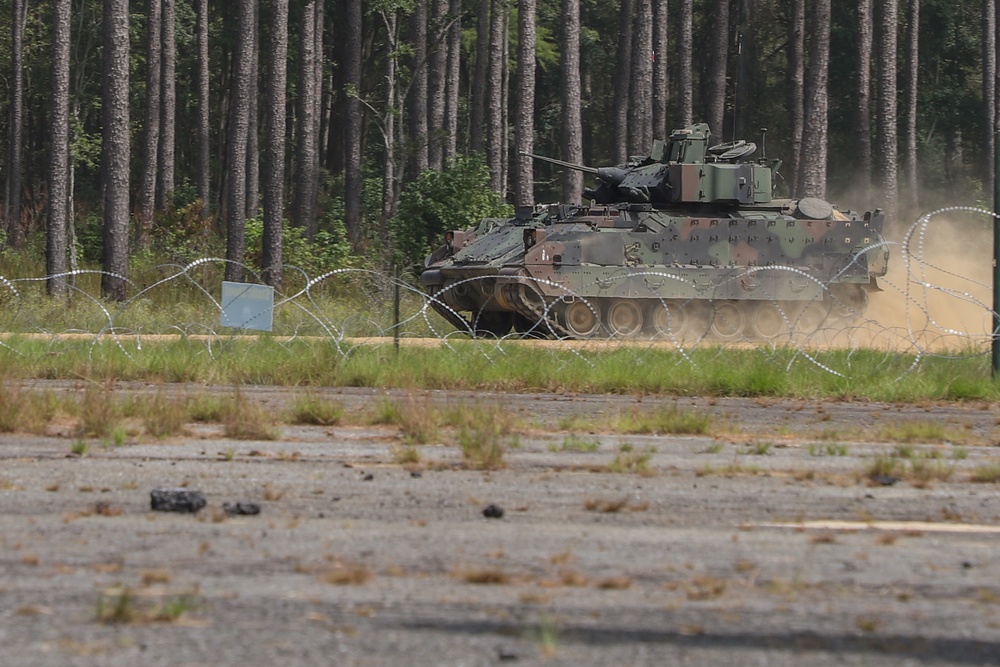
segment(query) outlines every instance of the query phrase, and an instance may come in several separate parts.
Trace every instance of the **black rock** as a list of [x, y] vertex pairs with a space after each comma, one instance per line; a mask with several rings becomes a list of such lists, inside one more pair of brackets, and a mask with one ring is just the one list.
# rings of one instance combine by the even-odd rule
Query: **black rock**
[[250, 516], [260, 514], [261, 508], [259, 504], [248, 502], [238, 502], [234, 503], [223, 503], [223, 510], [229, 515], [241, 515]]
[[517, 651], [513, 647], [505, 645], [497, 646], [497, 654], [500, 661], [517, 661], [520, 657]]
[[494, 518], [498, 519], [503, 517], [504, 513], [503, 508], [495, 504], [491, 504], [484, 508], [482, 513], [484, 517], [489, 518]]
[[418, 471], [412, 471], [409, 475], [413, 478], [420, 478], [422, 477], [422, 473]]
[[369, 473], [364, 475], [363, 480], [364, 481], [372, 481], [374, 478], [373, 474]]
[[197, 490], [181, 488], [163, 489], [165, 488], [151, 490], [151, 507], [152, 511], [175, 512], [184, 512], [193, 513], [206, 506], [207, 501], [203, 493]]
[[876, 475], [872, 477], [872, 481], [883, 486], [890, 486], [896, 484], [899, 480], [898, 478], [893, 476], [887, 475]]

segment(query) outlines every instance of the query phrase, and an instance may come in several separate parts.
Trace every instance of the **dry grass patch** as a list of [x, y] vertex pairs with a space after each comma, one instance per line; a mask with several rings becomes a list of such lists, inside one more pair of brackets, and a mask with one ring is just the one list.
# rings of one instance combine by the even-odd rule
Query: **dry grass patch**
[[179, 398], [164, 396], [160, 391], [153, 398], [146, 401], [141, 413], [143, 426], [145, 433], [157, 439], [162, 439], [181, 434], [188, 419], [188, 410], [187, 401]]
[[343, 406], [340, 402], [321, 398], [311, 394], [307, 394], [303, 396], [296, 396], [290, 409], [287, 419], [289, 423], [304, 425], [331, 426], [338, 424], [342, 420], [344, 412]]
[[665, 409], [650, 412], [634, 410], [618, 417], [613, 424], [614, 431], [620, 433], [650, 435], [703, 435], [708, 433], [710, 429], [712, 418], [709, 414], [683, 409], [676, 406], [672, 406]]
[[373, 578], [373, 574], [366, 564], [360, 563], [349, 563], [336, 563], [334, 567], [323, 574], [321, 579], [326, 583], [342, 586], [349, 585], [363, 585], [369, 582]]
[[481, 585], [504, 585], [508, 584], [512, 581], [512, 577], [505, 571], [497, 568], [465, 568], [456, 571], [454, 574], [455, 577], [467, 583]]
[[609, 471], [620, 473], [627, 473], [644, 475], [648, 475], [652, 473], [649, 464], [655, 449], [651, 448], [647, 448], [641, 452], [635, 451], [633, 445], [626, 443], [622, 443], [619, 447], [619, 451], [608, 466]]
[[971, 481], [977, 483], [996, 483], [1000, 482], [1000, 463], [995, 462], [978, 465], [972, 473], [970, 477]]
[[695, 601], [703, 601], [715, 599], [723, 595], [727, 587], [727, 581], [723, 579], [706, 575], [699, 575], [692, 578], [685, 588], [685, 593], [688, 600]]
[[262, 406], [246, 399], [237, 384], [232, 400], [224, 404], [222, 419], [226, 437], [241, 440], [275, 440], [279, 436], [270, 413]]
[[603, 590], [622, 590], [630, 588], [632, 584], [631, 578], [624, 576], [612, 576], [599, 580], [596, 584], [596, 588]]

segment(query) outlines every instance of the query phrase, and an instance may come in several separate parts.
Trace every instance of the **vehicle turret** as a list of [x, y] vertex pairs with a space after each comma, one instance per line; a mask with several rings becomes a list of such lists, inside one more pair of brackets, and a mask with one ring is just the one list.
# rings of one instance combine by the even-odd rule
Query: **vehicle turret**
[[706, 123], [699, 123], [673, 131], [667, 141], [655, 140], [648, 155], [631, 157], [625, 164], [612, 167], [589, 167], [530, 153], [523, 154], [549, 163], [595, 175], [598, 181], [597, 187], [585, 189], [584, 197], [598, 204], [628, 203], [671, 204], [721, 204], [744, 205], [770, 202], [773, 177], [781, 161], [762, 158], [753, 162], [745, 161], [758, 150], [755, 143], [743, 141], [711, 145], [711, 133]]

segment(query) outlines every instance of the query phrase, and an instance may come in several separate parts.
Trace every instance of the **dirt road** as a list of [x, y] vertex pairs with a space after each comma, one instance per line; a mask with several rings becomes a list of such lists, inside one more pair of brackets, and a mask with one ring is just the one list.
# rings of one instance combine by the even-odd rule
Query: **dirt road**
[[[279, 440], [248, 442], [225, 439], [220, 425], [192, 425], [185, 437], [113, 447], [92, 443], [84, 457], [70, 453], [73, 438], [0, 435], [0, 643], [3, 665], [780, 665], [1000, 665], [1000, 485], [970, 481], [1000, 460], [996, 405], [895, 406], [878, 404], [533, 395], [478, 395], [435, 392], [419, 398], [431, 405], [503, 404], [519, 417], [522, 432], [500, 471], [468, 470], [453, 434], [442, 433], [442, 444], [418, 446], [419, 464], [402, 465], [394, 427], [284, 427]], [[702, 410], [712, 418], [712, 436], [569, 435], [558, 428], [575, 415], [591, 418], [666, 407]], [[150, 491], [165, 486], [204, 492], [209, 505], [197, 514], [150, 512]], [[907, 424], [945, 424], [953, 443], [885, 443], [887, 428]], [[327, 391], [350, 413], [366, 409], [383, 393], [347, 389]], [[278, 411], [293, 390], [247, 389], [251, 398]], [[874, 460], [895, 451], [896, 473], [870, 480]], [[237, 502], [257, 503], [257, 516], [227, 516], [221, 506]], [[483, 516], [488, 505], [503, 508], [502, 519]], [[42, 383], [44, 387], [70, 391], [70, 384]]]

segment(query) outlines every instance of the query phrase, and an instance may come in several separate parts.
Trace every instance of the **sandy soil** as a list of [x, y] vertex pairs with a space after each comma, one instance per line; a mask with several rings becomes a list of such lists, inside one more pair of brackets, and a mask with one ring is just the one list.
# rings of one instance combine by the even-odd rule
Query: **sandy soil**
[[[997, 460], [999, 408], [992, 405], [897, 405], [796, 401], [431, 393], [411, 399], [473, 408], [491, 401], [505, 405], [525, 428], [501, 471], [468, 470], [451, 434], [442, 434], [442, 444], [422, 445], [416, 467], [394, 462], [400, 439], [391, 427], [285, 427], [277, 441], [244, 442], [223, 438], [221, 425], [192, 425], [187, 436], [108, 448], [94, 442], [84, 457], [71, 454], [72, 437], [0, 434], [0, 642], [3, 665], [790, 665], [1000, 665], [1000, 486], [969, 481], [976, 468]], [[676, 405], [711, 413], [714, 436], [586, 435], [569, 438], [558, 423], [574, 415], [593, 417]], [[914, 477], [875, 484], [864, 474], [874, 457], [895, 447], [874, 437], [888, 424], [943, 422], [956, 443], [912, 443], [909, 459], [952, 470], [949, 480], [925, 483]], [[180, 486], [204, 492], [209, 505], [196, 515], [150, 512], [151, 489]], [[645, 474], [609, 472], [624, 443], [649, 460]], [[384, 392], [330, 389], [350, 413], [369, 408]], [[250, 398], [279, 411], [293, 390], [247, 388]], [[258, 502], [258, 516], [226, 516], [223, 503]], [[504, 509], [502, 519], [483, 517], [490, 503]], [[126, 622], [100, 622], [98, 615], [115, 617], [115, 604]], [[37, 383], [43, 388], [72, 391], [66, 383]], [[232, 390], [176, 387], [177, 392]]]

